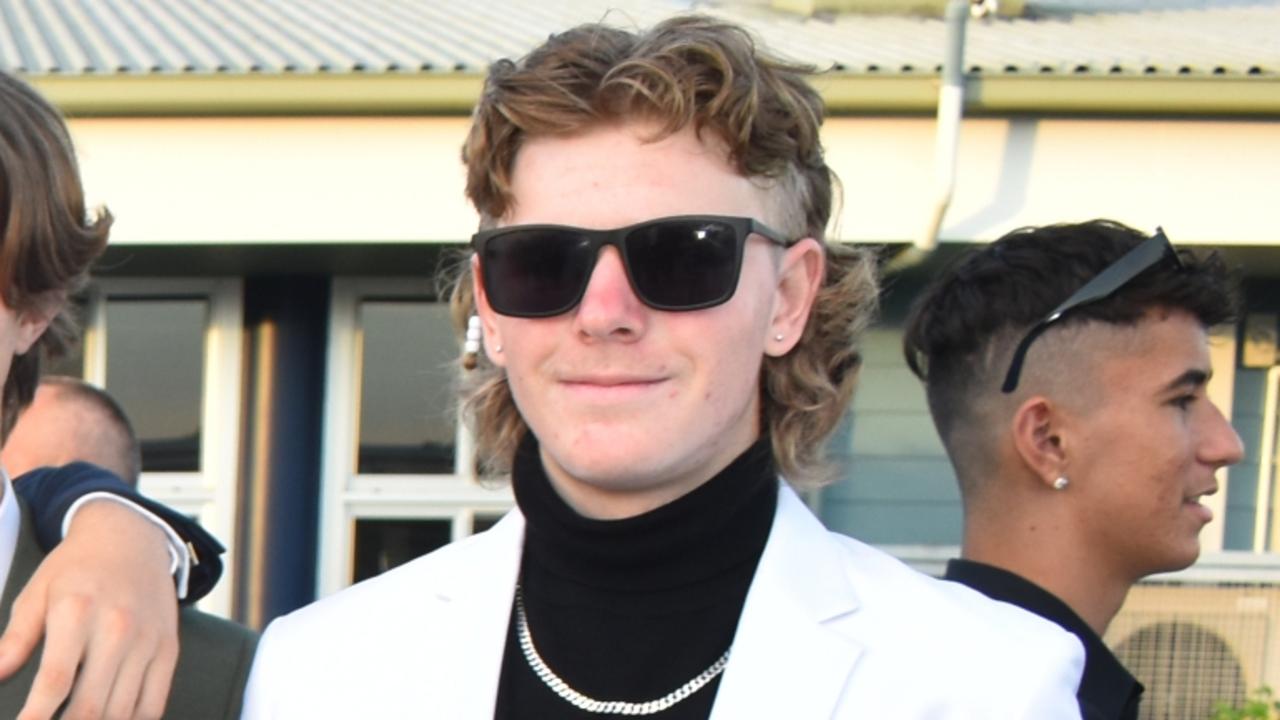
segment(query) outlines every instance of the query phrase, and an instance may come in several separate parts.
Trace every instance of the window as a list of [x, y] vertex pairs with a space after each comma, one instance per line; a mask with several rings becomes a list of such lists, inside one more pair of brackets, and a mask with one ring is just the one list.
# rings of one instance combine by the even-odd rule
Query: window
[[144, 472], [199, 472], [202, 418], [202, 380], [204, 368], [204, 338], [208, 316], [208, 300], [204, 298], [106, 299], [106, 389], [126, 408], [141, 443]]
[[94, 281], [84, 304], [84, 341], [77, 357], [63, 360], [57, 370], [71, 374], [82, 368], [82, 378], [106, 388], [121, 404], [141, 438], [144, 468], [139, 483], [140, 491], [193, 517], [226, 546], [224, 578], [200, 604], [201, 609], [225, 616], [229, 615], [236, 571], [234, 551], [240, 427], [242, 311], [242, 285], [239, 279], [106, 278]]
[[452, 474], [455, 461], [456, 426], [453, 409], [454, 383], [453, 363], [458, 352], [453, 341], [447, 305], [422, 299], [389, 301], [365, 300], [360, 302], [361, 357], [358, 472], [362, 474], [383, 473]]
[[419, 519], [360, 519], [355, 522], [354, 535], [354, 555], [353, 582], [358, 582], [381, 573], [449, 543], [452, 537], [452, 522], [448, 519]]
[[321, 520], [317, 594], [323, 596], [465, 536], [491, 527], [512, 505], [509, 488], [478, 484], [469, 469], [473, 462], [469, 435], [457, 420], [455, 404], [459, 343], [453, 332], [447, 303], [435, 300], [431, 280], [338, 278], [334, 280], [328, 353]]

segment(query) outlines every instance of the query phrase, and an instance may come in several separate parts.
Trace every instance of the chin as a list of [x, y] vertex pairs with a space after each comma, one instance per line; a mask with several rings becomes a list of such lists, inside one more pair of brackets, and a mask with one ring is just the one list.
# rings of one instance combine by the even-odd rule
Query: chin
[[673, 453], [673, 443], [656, 431], [636, 431], [630, 428], [599, 425], [591, 425], [564, 439], [555, 450], [564, 467], [576, 476], [585, 480], [596, 476], [604, 480], [614, 477], [642, 476], [654, 472], [654, 459]]
[[1198, 541], [1187, 547], [1180, 548], [1178, 552], [1169, 555], [1156, 567], [1150, 570], [1148, 574], [1167, 572], [1175, 572], [1188, 568], [1198, 560], [1200, 553], [1200, 546]]
[[569, 464], [562, 466], [568, 475], [578, 482], [612, 493], [622, 493], [645, 490], [653, 482], [648, 482], [655, 474], [654, 470], [648, 466], [640, 463], [640, 458], [605, 458], [595, 462], [589, 461]]

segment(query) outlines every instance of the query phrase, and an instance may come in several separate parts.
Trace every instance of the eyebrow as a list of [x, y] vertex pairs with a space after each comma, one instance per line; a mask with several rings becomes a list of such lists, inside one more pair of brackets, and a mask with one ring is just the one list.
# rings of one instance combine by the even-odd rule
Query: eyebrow
[[1207, 371], [1202, 369], [1193, 368], [1184, 372], [1162, 388], [1162, 392], [1168, 392], [1183, 388], [1188, 386], [1194, 388], [1206, 385], [1212, 375], [1211, 371]]

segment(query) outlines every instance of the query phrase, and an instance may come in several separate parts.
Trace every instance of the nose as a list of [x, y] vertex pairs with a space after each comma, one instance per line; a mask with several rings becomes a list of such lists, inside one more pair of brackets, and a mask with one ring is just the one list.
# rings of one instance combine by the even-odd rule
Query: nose
[[601, 251], [581, 301], [575, 312], [574, 322], [580, 334], [588, 338], [634, 340], [642, 335], [647, 327], [648, 309], [636, 296], [629, 282], [621, 256], [615, 247], [605, 247]]
[[1222, 467], [1236, 464], [1243, 458], [1244, 450], [1241, 438], [1216, 405], [1214, 405], [1210, 431], [1202, 446], [1202, 461], [1215, 467]]

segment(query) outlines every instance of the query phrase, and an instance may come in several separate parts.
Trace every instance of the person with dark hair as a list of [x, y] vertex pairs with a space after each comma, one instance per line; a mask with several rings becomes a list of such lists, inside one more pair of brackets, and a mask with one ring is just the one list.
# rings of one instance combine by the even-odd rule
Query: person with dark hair
[[88, 462], [111, 471], [131, 486], [136, 487], [141, 470], [141, 454], [140, 445], [128, 417], [113, 397], [104, 390], [78, 378], [63, 376], [43, 376], [31, 404], [22, 411], [0, 450], [0, 458], [5, 468], [16, 477], [39, 467], [64, 465], [76, 461]]
[[[239, 712], [233, 686], [218, 682], [237, 663], [246, 666], [254, 648], [252, 637], [231, 636], [203, 621], [193, 628], [186, 612], [180, 620], [185, 651], [179, 654], [179, 617], [168, 547], [180, 569], [178, 596], [184, 595], [185, 544], [167, 540], [161, 524], [115, 501], [95, 501], [85, 492], [121, 482], [108, 472], [88, 464], [40, 469], [41, 483], [12, 482], [9, 473], [0, 469], [0, 615], [7, 623], [0, 647], [0, 716], [36, 720], [54, 717], [161, 717], [168, 703], [172, 718], [232, 718]], [[90, 265], [105, 247], [112, 216], [87, 212], [72, 142], [60, 114], [26, 83], [0, 72], [0, 379], [0, 442], [36, 392], [42, 356], [56, 357], [74, 337], [74, 325], [65, 311], [67, 298], [85, 282]], [[68, 538], [45, 558], [44, 551], [60, 540], [64, 515], [70, 516]], [[183, 668], [174, 682], [175, 665]]]
[[492, 528], [274, 621], [265, 632], [246, 693], [246, 718], [257, 720], [310, 717], [569, 718], [645, 715], [661, 718], [1073, 718], [1082, 652], [1075, 637], [1033, 615], [916, 572], [860, 542], [827, 532], [791, 488], [828, 477], [821, 448], [848, 407], [860, 363], [856, 340], [876, 308], [875, 264], [865, 252], [825, 241], [835, 185], [818, 137], [824, 110], [803, 69], [766, 54], [742, 28], [707, 17], [685, 15], [638, 33], [592, 23], [553, 36], [522, 59], [492, 65], [463, 153], [480, 225], [453, 292], [454, 316], [466, 333], [463, 400], [486, 469], [510, 476], [518, 508]]
[[1019, 229], [958, 260], [916, 300], [903, 340], [908, 365], [925, 383], [930, 411], [959, 481], [965, 516], [962, 559], [950, 562], [945, 577], [1045, 616], [1082, 639], [1087, 661], [1077, 696], [1085, 719], [1136, 718], [1142, 689], [1100, 639], [1134, 583], [1152, 573], [1182, 569], [1198, 558], [1198, 534], [1212, 514], [1199, 500], [1217, 490], [1215, 471], [1241, 460], [1241, 440], [1205, 392], [1211, 374], [1208, 329], [1234, 319], [1239, 299], [1220, 255], [1175, 250], [1161, 230], [1150, 237], [1114, 221], [1098, 221]]

